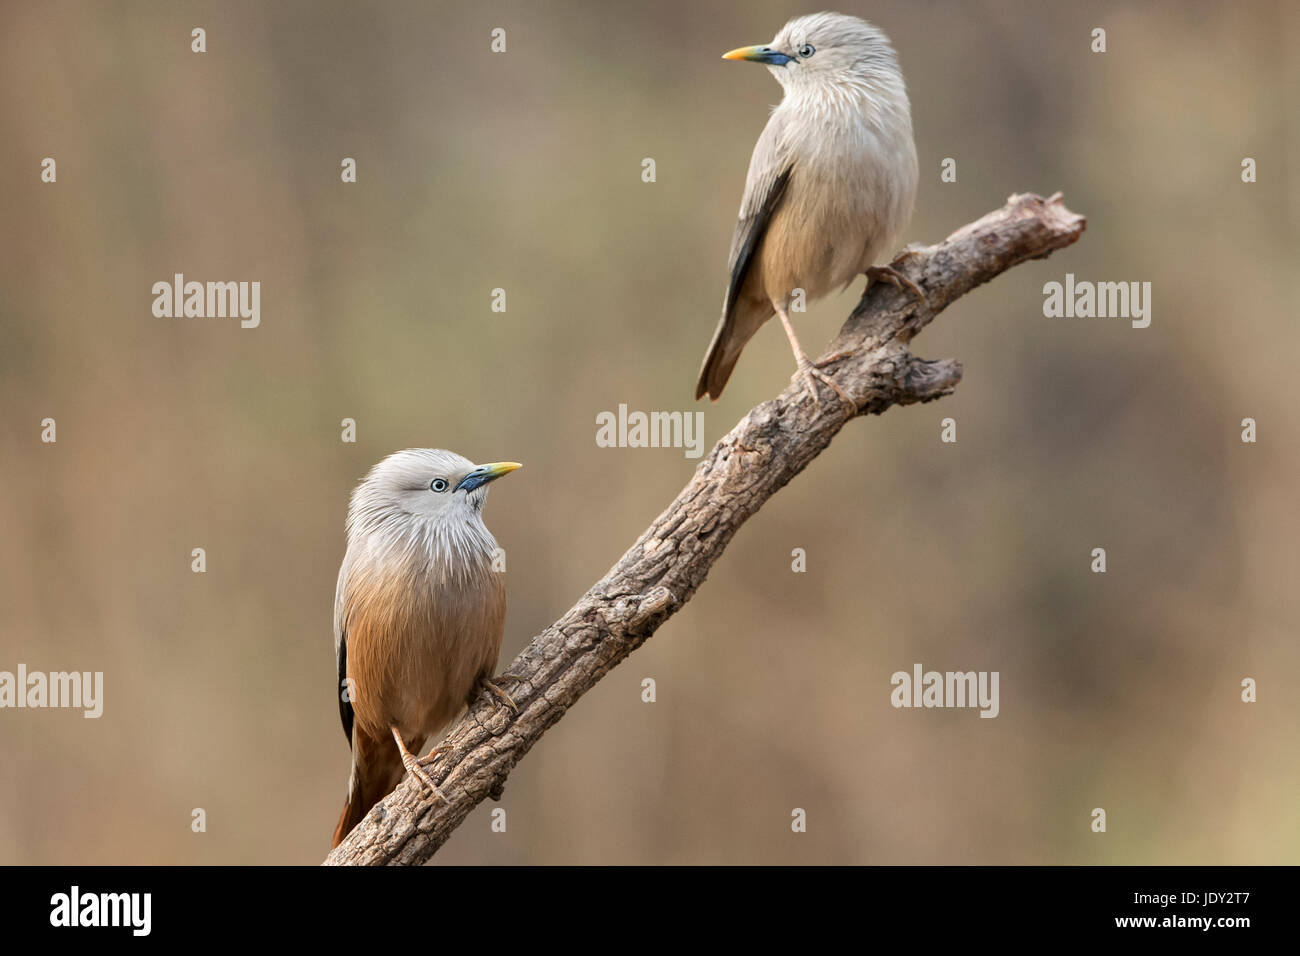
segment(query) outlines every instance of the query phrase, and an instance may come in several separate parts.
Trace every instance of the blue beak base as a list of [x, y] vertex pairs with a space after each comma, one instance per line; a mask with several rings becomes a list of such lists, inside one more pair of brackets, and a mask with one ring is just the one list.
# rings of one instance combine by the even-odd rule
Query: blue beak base
[[768, 46], [751, 46], [736, 49], [723, 54], [722, 58], [732, 60], [742, 60], [761, 63], [772, 66], [782, 66], [792, 61], [794, 58]]
[[496, 462], [476, 467], [463, 477], [453, 490], [470, 492], [499, 478], [521, 467], [520, 463], [512, 462]]

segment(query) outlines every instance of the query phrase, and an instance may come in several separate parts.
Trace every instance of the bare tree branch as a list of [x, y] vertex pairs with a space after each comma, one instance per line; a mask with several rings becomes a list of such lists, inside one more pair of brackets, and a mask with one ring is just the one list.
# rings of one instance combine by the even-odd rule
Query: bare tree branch
[[[544, 733], [596, 682], [640, 645], [693, 595], [740, 526], [826, 447], [851, 416], [845, 404], [827, 388], [815, 404], [802, 384], [791, 384], [776, 398], [753, 408], [705, 457], [684, 489], [607, 574], [561, 618], [532, 640], [505, 672], [521, 682], [510, 690], [520, 709], [514, 715], [484, 695], [453, 728], [442, 745], [449, 748], [432, 772], [448, 802], [428, 800], [409, 776], [328, 857], [325, 864], [419, 864], [428, 860], [484, 797], [500, 798], [508, 774]], [[880, 414], [891, 406], [930, 401], [951, 393], [962, 377], [961, 365], [953, 360], [924, 360], [910, 353], [909, 342], [939, 312], [963, 294], [1023, 261], [1043, 257], [1078, 240], [1086, 221], [1064, 207], [1059, 194], [1048, 199], [1026, 194], [1011, 197], [1004, 207], [956, 231], [939, 245], [909, 249], [893, 266], [925, 291], [929, 310], [909, 291], [874, 281], [822, 358], [839, 356], [824, 366], [865, 414]]]

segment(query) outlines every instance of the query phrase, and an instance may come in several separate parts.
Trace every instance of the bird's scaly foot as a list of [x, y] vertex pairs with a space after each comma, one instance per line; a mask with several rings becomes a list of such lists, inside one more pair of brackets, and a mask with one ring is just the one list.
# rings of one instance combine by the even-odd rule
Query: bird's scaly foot
[[417, 759], [418, 765], [422, 767], [429, 767], [436, 763], [441, 757], [450, 751], [450, 747], [434, 747], [428, 754]]
[[[912, 280], [897, 270], [891, 265], [869, 267], [865, 273], [869, 280], [885, 281], [901, 291], [905, 289], [911, 292], [920, 303], [928, 320], [933, 318], [933, 311], [923, 290]], [[911, 255], [917, 255], [916, 251], [906, 250], [894, 261], [899, 261]]]
[[[516, 714], [518, 713], [518, 705], [508, 693], [491, 680], [482, 679], [480, 683], [480, 689], [489, 693]], [[523, 683], [523, 679], [512, 675], [507, 674], [501, 676], [498, 680], [511, 682], [517, 685]]]
[[815, 407], [820, 408], [820, 403], [816, 381], [821, 381], [835, 391], [849, 411], [850, 416], [858, 414], [858, 408], [856, 404], [840, 386], [827, 374], [821, 371], [815, 363], [808, 359], [806, 355], [799, 355], [797, 359], [798, 369], [792, 380], [802, 380], [813, 399]]
[[828, 365], [832, 364], [845, 358], [851, 357], [856, 354], [856, 350], [852, 349], [848, 349], [839, 351], [823, 357], [812, 363], [818, 368], [824, 368]]
[[812, 397], [815, 408], [820, 409], [820, 401], [816, 383], [819, 379], [836, 392], [848, 410], [848, 417], [851, 418], [858, 413], [858, 406], [831, 377], [822, 371], [810, 360], [800, 344], [792, 326], [784, 303], [773, 301], [773, 308], [781, 322], [796, 361], [797, 370], [791, 381], [801, 380]]
[[440, 748], [436, 748], [423, 760], [417, 759], [409, 750], [395, 725], [391, 730], [399, 749], [404, 767], [426, 790], [431, 791], [434, 798], [449, 802], [445, 795], [441, 792], [432, 778], [422, 765], [427, 761], [432, 762], [440, 752]]
[[403, 763], [407, 771], [422, 785], [424, 789], [430, 792], [433, 798], [441, 800], [445, 803], [449, 802], [447, 798], [440, 790], [430, 775], [422, 765], [423, 761], [414, 757], [407, 753], [402, 756]]

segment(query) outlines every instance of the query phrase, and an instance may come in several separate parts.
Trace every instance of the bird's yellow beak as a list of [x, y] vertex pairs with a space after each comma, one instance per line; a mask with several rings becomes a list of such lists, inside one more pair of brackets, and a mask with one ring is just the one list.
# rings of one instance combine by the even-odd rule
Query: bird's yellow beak
[[485, 471], [494, 478], [500, 477], [516, 470], [522, 467], [522, 463], [506, 461], [491, 463], [480, 466], [481, 469]]
[[791, 60], [791, 57], [766, 45], [757, 45], [738, 48], [723, 54], [722, 58], [728, 60], [741, 60], [764, 63], [770, 65], [783, 65]]
[[522, 467], [520, 463], [507, 461], [490, 463], [478, 466], [468, 473], [458, 484], [455, 490], [471, 491]]

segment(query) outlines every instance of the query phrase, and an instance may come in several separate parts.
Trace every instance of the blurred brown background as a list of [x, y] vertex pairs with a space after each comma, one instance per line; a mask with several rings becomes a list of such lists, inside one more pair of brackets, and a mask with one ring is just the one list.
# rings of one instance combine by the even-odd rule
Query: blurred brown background
[[[720, 61], [723, 50], [768, 40], [787, 18], [816, 6], [679, 3], [5, 3], [0, 18], [0, 669], [104, 670], [105, 713], [0, 710], [0, 863], [318, 863], [343, 800], [348, 756], [336, 713], [330, 619], [348, 492], [373, 461], [403, 446], [444, 446], [478, 460], [518, 459], [527, 469], [493, 489], [487, 521], [508, 553], [510, 606], [502, 665], [604, 573], [695, 467], [679, 450], [597, 448], [595, 414], [613, 409], [705, 409], [708, 443], [788, 382], [792, 360], [775, 323], [750, 344], [721, 403], [694, 406], [691, 386], [721, 303], [727, 250], [750, 150], [781, 90], [763, 68]], [[952, 3], [839, 3], [883, 27], [898, 48], [911, 91], [923, 181], [908, 241], [935, 241], [1019, 191], [1060, 191], [1090, 222], [1082, 243], [965, 297], [917, 340], [919, 354], [963, 360], [967, 377], [953, 398], [856, 423], [742, 531], [694, 600], [557, 725], [509, 778], [504, 836], [480, 806], [436, 859], [462, 863], [1297, 863], [1300, 591], [1295, 587], [1300, 419], [1295, 391], [1300, 11], [1286, 3]], [[1001, 715], [891, 709], [889, 675], [913, 665], [1001, 672]], [[1042, 284], [1065, 276], [1153, 283], [1153, 323], [1042, 317]], [[151, 285], [178, 272], [193, 280], [261, 280], [262, 323], [153, 317]], [[810, 351], [831, 338], [862, 283], [801, 317]], [[1239, 702], [1244, 676], [1259, 680], [1260, 703]], [[1089, 573], [1092, 548], [1107, 548], [1109, 573]], [[958, 444], [939, 442], [940, 419], [958, 420]], [[808, 810], [808, 833], [790, 833], [791, 807]], [[340, 183], [340, 160], [357, 158], [359, 182]], [[58, 444], [39, 442], [43, 417], [58, 420]], [[1245, 416], [1259, 421], [1258, 445], [1239, 441]], [[1109, 833], [1089, 832], [1095, 806], [1109, 811]], [[57, 159], [58, 184], [39, 182], [44, 156]], [[190, 53], [192, 27], [206, 28], [208, 53]], [[1244, 156], [1258, 160], [1259, 183], [1240, 182]], [[507, 54], [488, 51], [492, 28], [507, 30]], [[939, 182], [942, 158], [957, 159], [958, 182]], [[1105, 55], [1088, 50], [1095, 26], [1109, 31]], [[808, 550], [808, 573], [791, 573], [792, 548]], [[340, 442], [342, 418], [357, 419], [357, 444]], [[658, 680], [658, 703], [639, 700], [645, 676]], [[508, 290], [507, 313], [489, 311], [494, 287]], [[190, 572], [193, 547], [207, 549], [207, 573]], [[207, 810], [207, 833], [190, 832], [192, 808]], [[658, 182], [641, 182], [641, 158], [656, 159]]]

